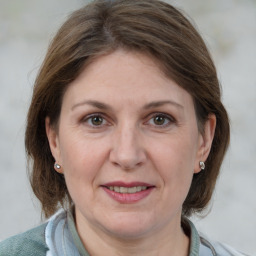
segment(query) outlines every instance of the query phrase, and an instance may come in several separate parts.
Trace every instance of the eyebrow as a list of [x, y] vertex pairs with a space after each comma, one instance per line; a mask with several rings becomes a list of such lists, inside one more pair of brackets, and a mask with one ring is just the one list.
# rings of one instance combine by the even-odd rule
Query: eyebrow
[[[90, 105], [95, 107], [99, 109], [106, 110], [112, 110], [112, 107], [109, 105], [98, 101], [92, 100], [85, 100], [87, 101], [83, 101], [72, 106], [71, 110], [73, 111], [76, 108], [85, 105]], [[159, 107], [165, 105], [170, 104], [182, 109], [184, 108], [182, 105], [174, 101], [168, 100], [164, 100], [162, 101], [155, 101], [145, 105], [144, 107], [143, 105], [143, 109], [149, 109]]]
[[112, 110], [111, 106], [108, 105], [104, 103], [98, 101], [92, 100], [87, 100], [76, 104], [72, 106], [71, 110], [73, 111], [75, 108], [85, 105], [90, 105], [95, 107], [99, 109], [106, 110]]
[[170, 100], [164, 100], [162, 101], [155, 101], [145, 105], [143, 108], [146, 109], [154, 108], [169, 104], [173, 105], [179, 108], [184, 109], [184, 108], [185, 107], [180, 104], [174, 101]]

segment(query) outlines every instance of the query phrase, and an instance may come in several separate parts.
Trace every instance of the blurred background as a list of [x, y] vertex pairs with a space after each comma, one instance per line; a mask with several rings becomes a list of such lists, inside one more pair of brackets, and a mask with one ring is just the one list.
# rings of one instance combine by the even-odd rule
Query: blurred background
[[[256, 0], [178, 0], [169, 2], [183, 10], [191, 18], [208, 45], [216, 64], [220, 81], [223, 87], [223, 101], [230, 115], [231, 123], [231, 145], [227, 154], [209, 212], [206, 218], [193, 217], [194, 221], [199, 230], [207, 234], [211, 239], [219, 240], [251, 255], [256, 255], [256, 169], [255, 165], [256, 155]], [[26, 170], [26, 157], [24, 151], [24, 133], [27, 109], [29, 105], [34, 80], [47, 49], [48, 43], [60, 25], [72, 11], [82, 6], [89, 1], [75, 0], [40, 0], [36, 1], [30, 0], [0, 0], [0, 240], [28, 229], [40, 223], [41, 219], [40, 208], [29, 187]]]

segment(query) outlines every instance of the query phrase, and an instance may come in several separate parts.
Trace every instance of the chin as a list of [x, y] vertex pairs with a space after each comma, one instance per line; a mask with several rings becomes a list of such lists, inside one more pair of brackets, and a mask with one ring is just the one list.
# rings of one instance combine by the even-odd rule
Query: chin
[[138, 214], [129, 214], [129, 216], [126, 214], [119, 215], [118, 213], [118, 216], [116, 216], [112, 215], [112, 218], [108, 220], [108, 222], [103, 225], [106, 231], [114, 236], [125, 239], [132, 239], [139, 238], [144, 236], [151, 231], [154, 227], [153, 222], [143, 216], [139, 217]]

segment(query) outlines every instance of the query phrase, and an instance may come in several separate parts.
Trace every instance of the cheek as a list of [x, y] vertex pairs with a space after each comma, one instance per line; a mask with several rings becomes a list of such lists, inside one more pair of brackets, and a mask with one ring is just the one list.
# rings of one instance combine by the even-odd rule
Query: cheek
[[69, 191], [71, 194], [73, 190], [83, 192], [83, 190], [87, 190], [95, 185], [95, 180], [100, 171], [105, 159], [106, 155], [106, 150], [102, 143], [96, 141], [86, 140], [81, 137], [77, 138], [71, 135], [69, 136], [63, 136], [63, 140], [61, 144], [61, 156], [64, 174]]
[[184, 136], [176, 136], [175, 139], [170, 138], [169, 140], [165, 140], [165, 142], [156, 144], [157, 145], [151, 153], [152, 162], [155, 164], [164, 184], [171, 190], [171, 193], [183, 192], [188, 190], [190, 186], [193, 175], [194, 169], [194, 163], [196, 154], [195, 139], [192, 139], [192, 137]]

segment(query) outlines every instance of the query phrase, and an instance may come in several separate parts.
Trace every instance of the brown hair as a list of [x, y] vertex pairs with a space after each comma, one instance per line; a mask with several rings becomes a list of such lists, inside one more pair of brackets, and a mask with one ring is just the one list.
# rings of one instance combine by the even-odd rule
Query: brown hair
[[210, 113], [216, 114], [217, 124], [212, 147], [206, 163], [206, 170], [194, 175], [191, 187], [183, 206], [183, 215], [187, 216], [194, 212], [199, 212], [206, 207], [211, 198], [223, 159], [229, 143], [229, 121], [226, 111], [221, 102], [220, 86], [218, 80], [215, 67], [202, 38], [184, 15], [169, 4], [156, 0], [96, 0], [72, 14], [59, 30], [49, 47], [47, 54], [35, 82], [32, 100], [28, 114], [25, 142], [28, 158], [33, 160], [31, 170], [30, 180], [34, 192], [42, 204], [42, 209], [45, 215], [49, 216], [55, 212], [60, 205], [64, 206], [66, 202], [72, 203], [63, 176], [54, 170], [54, 160], [49, 147], [45, 129], [45, 119], [48, 115], [51, 125], [57, 125], [61, 109], [62, 98], [69, 84], [75, 79], [88, 63], [96, 57], [121, 48], [132, 51], [138, 51], [150, 55], [158, 61], [164, 73], [193, 96], [198, 122], [199, 130], [203, 132], [202, 128]]

